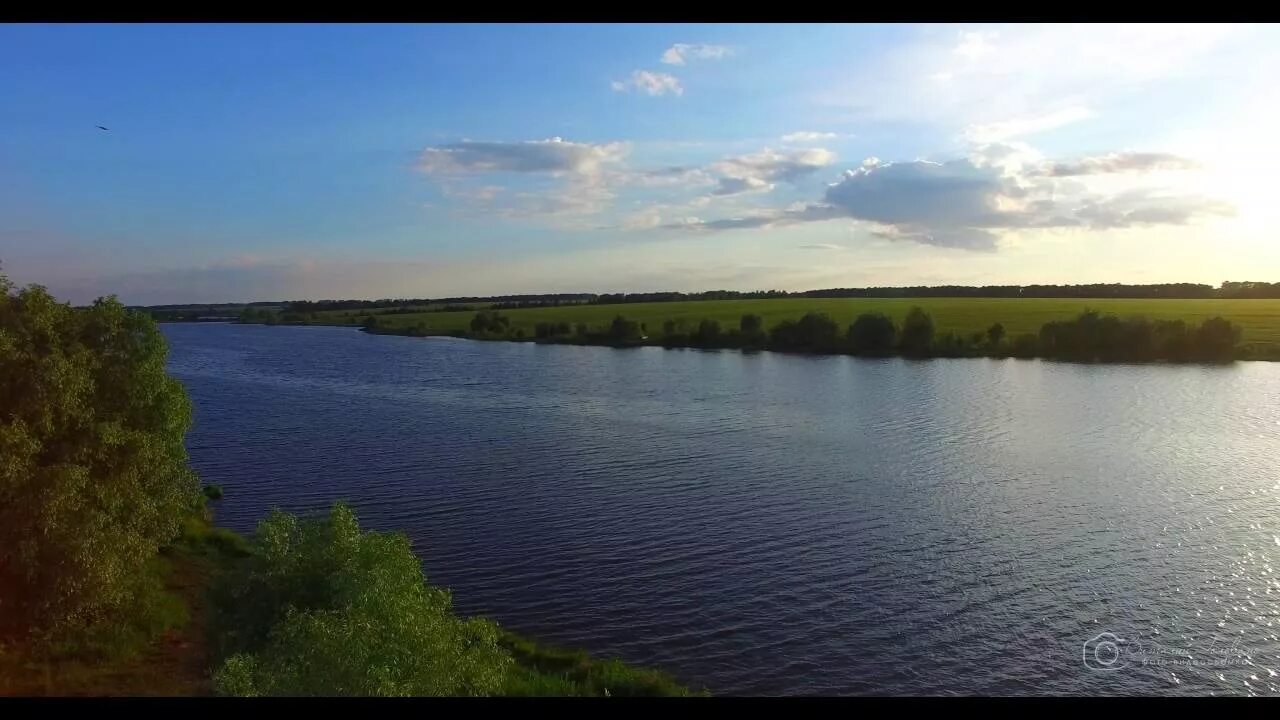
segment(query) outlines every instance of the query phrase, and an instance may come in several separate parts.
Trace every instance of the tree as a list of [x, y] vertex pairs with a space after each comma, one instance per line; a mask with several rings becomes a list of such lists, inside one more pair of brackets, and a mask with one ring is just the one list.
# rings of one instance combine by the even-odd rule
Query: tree
[[1006, 333], [1004, 326], [998, 322], [989, 327], [986, 334], [990, 348], [998, 348]]
[[754, 335], [760, 333], [763, 328], [763, 319], [760, 315], [754, 314], [745, 314], [741, 316], [739, 328], [744, 335]]
[[699, 322], [697, 329], [691, 334], [690, 339], [694, 344], [705, 345], [714, 345], [720, 340], [721, 332], [721, 328], [719, 322], [713, 319], [704, 319]]
[[188, 466], [183, 437], [191, 422], [191, 405], [181, 383], [165, 375], [166, 344], [154, 321], [143, 313], [128, 311], [113, 297], [99, 300], [83, 311], [56, 301], [43, 287], [32, 285], [13, 294], [13, 284], [0, 275], [0, 474], [0, 635], [24, 635], [36, 642], [55, 640], [92, 627], [103, 627], [138, 608], [148, 576], [144, 569], [162, 546], [178, 534], [182, 518], [200, 506], [199, 485]]
[[932, 343], [934, 331], [934, 325], [931, 316], [918, 306], [913, 306], [909, 311], [904, 321], [900, 336], [900, 347], [903, 353], [907, 355], [923, 356], [929, 353]]
[[1220, 317], [1215, 317], [1203, 321], [1196, 333], [1195, 341], [1197, 355], [1207, 359], [1228, 359], [1232, 357], [1241, 334], [1239, 329], [1230, 322]]
[[213, 680], [219, 693], [237, 695], [360, 695], [364, 696], [481, 695], [497, 693], [514, 661], [499, 644], [499, 628], [487, 619], [461, 619], [453, 613], [448, 590], [427, 585], [420, 562], [402, 533], [363, 532], [351, 509], [339, 503], [324, 518], [302, 519], [276, 510], [257, 527], [253, 554], [214, 590], [214, 624], [226, 640], [223, 660]]
[[771, 343], [779, 349], [818, 352], [826, 352], [835, 350], [838, 344], [839, 327], [836, 322], [825, 313], [808, 312], [797, 321], [784, 321], [775, 326], [771, 334]]
[[510, 322], [508, 317], [502, 315], [496, 311], [481, 311], [476, 313], [471, 321], [470, 326], [472, 332], [479, 335], [490, 334], [503, 335], [508, 331]]
[[879, 355], [891, 353], [896, 333], [896, 328], [891, 318], [881, 313], [868, 313], [859, 315], [849, 327], [847, 335], [850, 349], [857, 354]]
[[642, 336], [639, 324], [635, 321], [629, 320], [618, 314], [610, 323], [608, 334], [611, 341], [620, 343], [627, 342], [631, 342], [639, 340]]

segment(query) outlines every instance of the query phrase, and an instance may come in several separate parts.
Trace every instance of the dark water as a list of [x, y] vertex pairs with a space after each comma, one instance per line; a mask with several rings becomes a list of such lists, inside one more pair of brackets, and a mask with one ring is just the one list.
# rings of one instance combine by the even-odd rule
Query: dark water
[[[220, 520], [245, 531], [271, 506], [308, 511], [348, 498], [369, 527], [407, 530], [433, 582], [452, 587], [460, 611], [487, 615], [541, 639], [666, 669], [682, 680], [725, 694], [1274, 694], [1280, 691], [1280, 363], [1239, 363], [1227, 367], [1089, 366], [1030, 361], [942, 360], [921, 362], [651, 349], [626, 350], [373, 336], [342, 328], [170, 324], [171, 371], [188, 386], [197, 410], [189, 451], [203, 479], [226, 487]], [[1084, 643], [1102, 633], [1116, 635], [1117, 646]]]

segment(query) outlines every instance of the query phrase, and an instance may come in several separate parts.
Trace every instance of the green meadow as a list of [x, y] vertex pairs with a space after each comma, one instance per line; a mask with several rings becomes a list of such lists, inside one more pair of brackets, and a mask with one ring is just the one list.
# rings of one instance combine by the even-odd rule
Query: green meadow
[[[1045, 322], [1072, 319], [1088, 308], [1125, 317], [1143, 316], [1153, 320], [1184, 320], [1193, 325], [1218, 315], [1242, 327], [1243, 344], [1280, 345], [1280, 299], [1124, 299], [1032, 298], [783, 298], [777, 299], [669, 302], [602, 305], [567, 305], [499, 311], [510, 319], [511, 329], [522, 329], [531, 337], [538, 322], [582, 323], [601, 328], [619, 314], [645, 324], [650, 338], [660, 335], [664, 320], [684, 321], [695, 326], [701, 319], [715, 319], [725, 327], [736, 327], [743, 313], [762, 315], [766, 329], [784, 320], [795, 320], [811, 311], [827, 313], [844, 328], [861, 313], [882, 312], [900, 323], [911, 306], [920, 306], [933, 316], [938, 331], [965, 334], [983, 331], [995, 322], [1002, 323], [1009, 334], [1037, 333]], [[378, 315], [379, 321], [391, 329], [424, 324], [429, 335], [467, 331], [474, 312], [424, 312]], [[317, 313], [314, 324], [360, 324], [363, 311], [330, 311]]]

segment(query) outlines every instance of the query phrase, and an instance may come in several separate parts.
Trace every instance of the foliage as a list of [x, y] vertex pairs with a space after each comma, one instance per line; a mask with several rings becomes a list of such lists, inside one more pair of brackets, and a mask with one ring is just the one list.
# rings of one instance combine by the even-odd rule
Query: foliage
[[[807, 312], [825, 312], [845, 329], [861, 314], [880, 313], [892, 318], [899, 329], [908, 310], [917, 305], [931, 315], [938, 330], [948, 330], [967, 336], [988, 330], [997, 320], [1006, 332], [1001, 344], [1007, 346], [1018, 333], [1037, 333], [1045, 322], [1072, 319], [1087, 307], [1124, 316], [1142, 315], [1153, 320], [1182, 320], [1194, 328], [1204, 320], [1220, 315], [1242, 330], [1241, 342], [1254, 348], [1253, 357], [1280, 357], [1280, 300], [1166, 299], [1101, 299], [1012, 297], [832, 298], [791, 296], [772, 299], [717, 300], [627, 304], [625, 316], [653, 328], [652, 342], [669, 346], [688, 345], [687, 333], [702, 319], [716, 320], [724, 328], [739, 327], [743, 313], [761, 316], [765, 332], [786, 320], [798, 320]], [[527, 335], [534, 335], [537, 323], [546, 322], [604, 328], [617, 313], [616, 306], [578, 303], [523, 308], [502, 313], [509, 318], [510, 329], [523, 328]], [[427, 321], [431, 334], [466, 336], [472, 314], [444, 313], [425, 309], [416, 314], [382, 316], [380, 332], [405, 333], [418, 321]], [[338, 325], [359, 325], [364, 319], [363, 311], [335, 311], [321, 314], [317, 322]], [[675, 337], [664, 329], [667, 320], [672, 321]], [[753, 345], [746, 334], [740, 336], [744, 344]], [[1001, 355], [1009, 350], [996, 348]]]
[[510, 326], [509, 318], [496, 311], [480, 311], [475, 314], [470, 323], [470, 328], [473, 333], [499, 335], [505, 334]]
[[838, 349], [839, 335], [839, 328], [836, 322], [828, 315], [824, 313], [808, 312], [797, 321], [785, 321], [775, 326], [771, 332], [770, 339], [772, 347], [784, 350], [815, 352], [831, 352]]
[[361, 531], [352, 510], [339, 503], [324, 519], [302, 519], [277, 511], [261, 523], [253, 540], [253, 555], [220, 584], [214, 596], [215, 624], [225, 658], [214, 678], [220, 693], [247, 695], [480, 695], [499, 691], [513, 660], [498, 644], [499, 630], [483, 619], [462, 620], [452, 613], [449, 592], [428, 585], [404, 535]]
[[1114, 315], [1104, 315], [1095, 310], [1087, 310], [1072, 320], [1048, 322], [1042, 328], [1040, 334], [1040, 353], [1046, 357], [1085, 361], [1206, 360], [1225, 360], [1233, 358], [1241, 332], [1232, 323], [1220, 317], [1209, 318], [1193, 331], [1182, 321], [1151, 321], [1142, 317], [1121, 318]]
[[160, 546], [178, 535], [181, 517], [199, 504], [198, 484], [187, 465], [183, 436], [191, 421], [191, 406], [181, 384], [165, 375], [166, 344], [151, 317], [127, 310], [114, 298], [101, 299], [82, 311], [57, 301], [38, 285], [13, 292], [13, 285], [0, 275], [0, 633], [42, 644], [73, 636], [89, 637], [97, 626], [117, 627], [123, 618], [149, 612], [147, 598], [153, 594], [146, 570]]
[[627, 319], [620, 315], [616, 315], [610, 323], [607, 335], [608, 340], [615, 343], [625, 343], [638, 341], [644, 338], [640, 325], [637, 321]]
[[713, 346], [719, 343], [721, 339], [721, 327], [719, 321], [712, 319], [702, 319], [689, 337], [692, 344], [703, 346]]
[[985, 334], [990, 348], [998, 348], [1006, 333], [1005, 329], [1002, 323], [996, 322], [988, 328]]
[[896, 334], [896, 328], [892, 319], [881, 313], [866, 313], [858, 316], [848, 329], [847, 337], [850, 350], [856, 354], [877, 355], [888, 354], [892, 352]]
[[920, 307], [914, 305], [908, 312], [904, 320], [899, 339], [899, 347], [904, 355], [913, 356], [923, 356], [928, 354], [933, 344], [934, 325], [932, 317]]

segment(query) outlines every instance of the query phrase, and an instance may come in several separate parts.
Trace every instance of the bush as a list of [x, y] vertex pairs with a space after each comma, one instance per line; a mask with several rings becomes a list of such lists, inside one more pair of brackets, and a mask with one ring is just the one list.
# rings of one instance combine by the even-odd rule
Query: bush
[[627, 319], [619, 314], [611, 322], [608, 331], [608, 338], [611, 342], [618, 343], [622, 343], [635, 342], [643, 339], [643, 334], [640, 326], [638, 322]]
[[900, 336], [900, 348], [904, 355], [921, 356], [926, 355], [930, 352], [933, 343], [934, 325], [931, 316], [918, 306], [914, 306], [909, 311], [904, 321]]
[[775, 326], [771, 333], [771, 343], [776, 349], [812, 352], [830, 352], [838, 349], [839, 325], [825, 313], [808, 312], [798, 321], [784, 321]]
[[991, 348], [998, 348], [1006, 333], [1004, 326], [998, 322], [990, 326], [986, 332], [988, 343]]
[[1050, 322], [1043, 325], [1040, 334], [1040, 351], [1047, 357], [1086, 361], [1189, 360], [1223, 360], [1234, 358], [1240, 334], [1240, 330], [1227, 320], [1217, 317], [1205, 320], [1195, 332], [1189, 332], [1183, 321], [1162, 321], [1152, 322], [1140, 317], [1122, 319], [1114, 315], [1103, 315], [1093, 310], [1087, 310], [1072, 320]]
[[508, 318], [495, 311], [479, 311], [472, 319], [470, 326], [472, 333], [479, 335], [489, 334], [494, 335], [503, 335], [508, 331], [510, 322]]
[[205, 498], [209, 500], [220, 500], [223, 496], [223, 490], [219, 485], [213, 484], [203, 486], [202, 491]]
[[1010, 349], [1010, 354], [1019, 358], [1033, 358], [1037, 356], [1039, 352], [1039, 340], [1036, 334], [1024, 333], [1014, 337]]
[[896, 333], [896, 328], [891, 318], [881, 313], [868, 313], [859, 315], [849, 327], [847, 335], [849, 346], [852, 352], [859, 354], [880, 355], [887, 354], [892, 351]]
[[721, 328], [718, 321], [711, 319], [704, 319], [699, 322], [697, 327], [690, 335], [690, 342], [697, 345], [710, 346], [718, 344], [721, 339]]
[[213, 604], [222, 660], [213, 680], [218, 693], [244, 695], [483, 695], [500, 691], [513, 662], [509, 653], [498, 645], [500, 632], [495, 624], [481, 619], [462, 620], [453, 614], [449, 592], [426, 585], [421, 566], [404, 535], [360, 531], [354, 512], [340, 503], [323, 519], [302, 519], [276, 511], [260, 524], [253, 540], [253, 555], [214, 589]]
[[1232, 323], [1220, 317], [1204, 320], [1196, 334], [1196, 348], [1198, 356], [1205, 359], [1230, 359], [1234, 354], [1235, 347], [1239, 341], [1241, 333], [1239, 328], [1235, 327]]
[[0, 636], [24, 635], [39, 644], [82, 632], [99, 623], [118, 624], [122, 616], [147, 612], [146, 567], [161, 546], [177, 536], [182, 517], [199, 506], [198, 484], [188, 466], [183, 436], [191, 421], [191, 406], [182, 385], [165, 374], [166, 344], [151, 317], [127, 310], [114, 298], [100, 299], [83, 311], [56, 301], [39, 285], [15, 293], [7, 279], [0, 278], [0, 415]]

